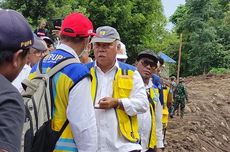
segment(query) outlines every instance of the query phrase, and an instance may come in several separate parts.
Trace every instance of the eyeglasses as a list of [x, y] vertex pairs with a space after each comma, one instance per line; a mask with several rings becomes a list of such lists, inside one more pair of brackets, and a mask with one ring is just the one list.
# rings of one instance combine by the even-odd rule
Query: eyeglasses
[[33, 52], [29, 52], [29, 54], [32, 54], [38, 57], [42, 57], [47, 54], [46, 53], [46, 52], [35, 51]]
[[141, 60], [141, 64], [145, 67], [147, 67], [149, 65], [153, 71], [154, 70], [155, 70], [157, 66], [157, 64], [151, 61], [147, 60]]

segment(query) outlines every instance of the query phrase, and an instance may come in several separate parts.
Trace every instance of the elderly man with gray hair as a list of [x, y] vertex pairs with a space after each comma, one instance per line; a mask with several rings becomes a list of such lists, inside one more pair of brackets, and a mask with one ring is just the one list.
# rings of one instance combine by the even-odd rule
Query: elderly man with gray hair
[[90, 63], [87, 65], [90, 70], [92, 77], [92, 85], [91, 92], [95, 109], [96, 119], [97, 123], [98, 139], [98, 147], [97, 152], [139, 152], [142, 148], [139, 142], [140, 138], [138, 132], [138, 127], [137, 114], [143, 113], [147, 111], [149, 106], [145, 89], [144, 84], [140, 75], [136, 68], [131, 65], [121, 62], [119, 62], [116, 58], [118, 46], [120, 43], [120, 38], [119, 34], [115, 28], [108, 26], [103, 26], [96, 29], [96, 36], [92, 37], [91, 43], [93, 43], [93, 46], [95, 58], [95, 62]]
[[126, 61], [128, 57], [126, 51], [126, 47], [124, 43], [120, 42], [120, 44], [118, 46], [117, 53], [117, 57], [116, 55], [117, 60], [122, 62], [126, 62]]

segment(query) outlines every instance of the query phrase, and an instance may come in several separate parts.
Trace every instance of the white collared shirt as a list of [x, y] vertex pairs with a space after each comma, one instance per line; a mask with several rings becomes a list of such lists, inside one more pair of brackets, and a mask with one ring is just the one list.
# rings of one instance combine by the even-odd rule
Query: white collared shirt
[[30, 75], [31, 67], [29, 65], [25, 64], [23, 68], [16, 78], [14, 80], [12, 83], [18, 90], [20, 93], [24, 90], [21, 83], [24, 79], [28, 79], [29, 73]]
[[77, 60], [77, 62], [78, 60], [80, 64], [80, 60], [76, 52], [70, 47], [62, 43], [59, 45], [58, 45], [56, 49], [64, 50], [65, 51], [69, 53], [74, 56]]
[[[142, 114], [140, 114], [138, 115], [139, 133], [141, 137], [142, 152], [144, 152], [148, 150], [148, 147], [151, 130], [151, 124], [152, 122], [150, 110], [149, 108], [148, 111]], [[156, 103], [155, 112], [156, 128], [157, 148], [162, 148], [164, 147], [163, 142], [163, 134], [162, 129], [163, 131], [162, 120], [162, 107], [160, 101], [159, 101], [159, 97], [154, 98], [158, 100]], [[148, 86], [147, 84], [146, 86], [146, 90], [149, 90], [153, 85], [150, 79]]]
[[[98, 147], [97, 152], [126, 152], [134, 150], [138, 150], [142, 149], [140, 145], [135, 143], [131, 143], [118, 133], [118, 124], [116, 114], [114, 108], [106, 110], [102, 109], [95, 109], [97, 125], [98, 133]], [[134, 71], [134, 85], [129, 98], [122, 98], [121, 100], [125, 110], [128, 115], [133, 116], [144, 112], [149, 109], [148, 101], [143, 81], [138, 71]], [[99, 67], [95, 65], [96, 72], [98, 80], [98, 85], [96, 97], [95, 104], [98, 104], [99, 100], [104, 97], [112, 97], [113, 89], [113, 82], [116, 71], [119, 66], [117, 61], [114, 66], [108, 72], [104, 73]]]
[[[95, 114], [92, 102], [91, 93], [91, 82], [90, 78], [87, 77], [78, 82], [72, 89], [69, 94], [69, 100], [66, 113], [67, 113], [67, 117], [71, 126], [71, 128], [74, 138], [76, 144], [78, 149], [78, 152], [95, 152], [97, 148], [97, 134], [96, 123]], [[72, 48], [64, 44], [60, 44], [57, 48], [57, 49], [61, 49], [72, 54], [76, 59], [80, 62], [80, 61], [77, 55]]]

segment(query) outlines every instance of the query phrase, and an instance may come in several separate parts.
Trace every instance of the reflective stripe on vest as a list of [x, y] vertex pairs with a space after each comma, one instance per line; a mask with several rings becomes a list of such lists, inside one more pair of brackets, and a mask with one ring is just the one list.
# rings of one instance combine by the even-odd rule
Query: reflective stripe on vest
[[76, 152], [78, 151], [76, 147], [75, 143], [73, 139], [65, 139], [61, 138], [57, 141], [54, 152], [67, 151], [72, 152]]
[[[84, 64], [83, 66], [81, 63], [76, 63], [67, 66], [61, 70], [52, 77], [52, 81], [50, 81], [53, 87], [51, 87], [52, 98], [54, 103], [54, 107], [52, 113], [52, 130], [56, 131], [60, 131], [60, 130], [67, 118], [66, 115], [66, 109], [68, 105], [68, 102], [69, 92], [74, 85], [75, 85], [82, 79], [90, 74], [88, 68], [86, 68]], [[70, 127], [69, 123], [63, 132], [57, 143], [54, 151], [57, 152], [68, 152], [66, 151], [76, 152], [77, 150], [76, 144], [74, 142], [72, 131]], [[46, 56], [43, 60], [42, 65], [42, 73], [46, 73], [53, 67], [62, 60], [66, 58], [71, 58], [75, 57], [71, 54], [63, 50], [56, 50], [51, 52], [51, 54]], [[31, 70], [30, 79], [32, 79], [35, 75], [36, 77], [36, 66]], [[73, 75], [73, 71], [78, 71], [76, 72]]]
[[[120, 133], [123, 137], [131, 142], [138, 143], [140, 138], [138, 132], [138, 125], [137, 116], [131, 116], [127, 115], [125, 111], [121, 109], [117, 108], [115, 108], [117, 118], [119, 127]], [[113, 83], [113, 98], [118, 98], [116, 99], [124, 98], [128, 98], [133, 87], [133, 79], [134, 71], [130, 70], [123, 70], [120, 68], [119, 68], [116, 73]], [[92, 77], [91, 93], [94, 104], [95, 104], [95, 100], [97, 92], [97, 76], [94, 68], [93, 66], [90, 70]]]

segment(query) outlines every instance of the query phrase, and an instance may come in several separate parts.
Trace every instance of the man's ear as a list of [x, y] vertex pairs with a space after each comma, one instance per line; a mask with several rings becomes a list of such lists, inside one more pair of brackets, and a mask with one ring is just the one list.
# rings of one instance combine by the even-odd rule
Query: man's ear
[[137, 66], [138, 62], [137, 59], [134, 64], [133, 62], [133, 66]]
[[121, 44], [119, 42], [117, 45], [117, 49], [120, 49], [121, 48]]
[[24, 50], [18, 50], [18, 51], [14, 53], [13, 57], [13, 61], [12, 64], [13, 62], [13, 67], [18, 67], [18, 64], [21, 56], [20, 56], [23, 51]]

